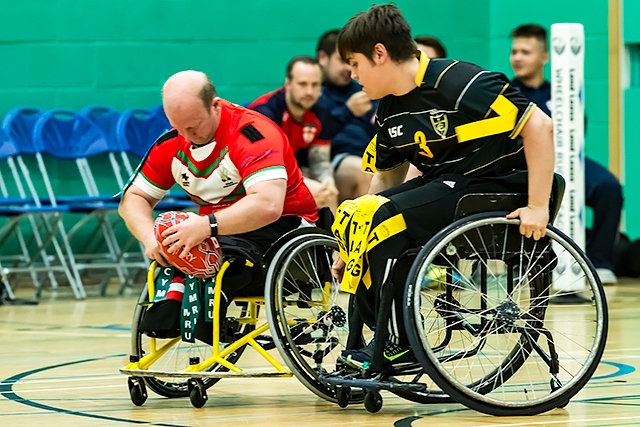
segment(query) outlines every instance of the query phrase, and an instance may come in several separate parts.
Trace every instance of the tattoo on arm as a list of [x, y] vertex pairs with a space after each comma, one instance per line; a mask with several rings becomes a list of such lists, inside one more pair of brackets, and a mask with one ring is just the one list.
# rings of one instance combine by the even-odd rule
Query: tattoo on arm
[[308, 147], [308, 158], [311, 175], [312, 178], [321, 181], [327, 178], [333, 179], [333, 169], [330, 160], [330, 145], [315, 145], [315, 144]]

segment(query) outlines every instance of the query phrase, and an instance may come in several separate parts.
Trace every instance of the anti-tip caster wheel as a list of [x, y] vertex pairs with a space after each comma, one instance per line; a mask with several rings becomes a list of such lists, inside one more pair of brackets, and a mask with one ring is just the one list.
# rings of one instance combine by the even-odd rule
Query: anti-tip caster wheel
[[146, 401], [148, 396], [145, 384], [142, 378], [132, 377], [128, 377], [128, 386], [132, 403], [137, 406], [142, 406]]
[[337, 386], [336, 389], [336, 397], [338, 405], [342, 408], [346, 408], [348, 406], [351, 396], [351, 387], [347, 386]]
[[364, 405], [366, 410], [371, 413], [375, 413], [379, 411], [382, 407], [383, 402], [382, 398], [380, 394], [377, 390], [370, 390], [365, 394], [364, 401]]
[[188, 382], [189, 395], [191, 403], [195, 408], [202, 408], [205, 404], [208, 399], [205, 387], [201, 379], [189, 379]]

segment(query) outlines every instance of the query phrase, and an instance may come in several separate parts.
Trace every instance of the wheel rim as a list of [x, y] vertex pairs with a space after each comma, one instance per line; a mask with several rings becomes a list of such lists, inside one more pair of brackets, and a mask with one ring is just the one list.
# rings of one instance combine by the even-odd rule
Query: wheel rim
[[[599, 282], [593, 273], [593, 268], [578, 248], [559, 231], [550, 226], [546, 238], [536, 243], [519, 235], [519, 221], [493, 217], [451, 226], [425, 246], [418, 258], [423, 260], [419, 268], [415, 264], [409, 277], [411, 300], [421, 302], [413, 305], [410, 317], [415, 333], [412, 344], [425, 350], [417, 352], [417, 356], [436, 383], [458, 400], [482, 410], [488, 407], [513, 408], [549, 406], [573, 396], [593, 374], [602, 354], [607, 328], [606, 302]], [[560, 366], [558, 374], [554, 377], [533, 343], [538, 343], [545, 354], [550, 355], [547, 331], [552, 337]], [[572, 296], [586, 298], [587, 304], [549, 304], [550, 298], [567, 298]], [[542, 272], [553, 269], [553, 282], [564, 284], [564, 292], [552, 288]], [[521, 249], [516, 264], [510, 251], [492, 251], [496, 247], [517, 248]], [[459, 259], [470, 252], [476, 259], [475, 276], [473, 264]], [[556, 265], [552, 256], [544, 256], [550, 243], [559, 260]], [[556, 376], [563, 386], [553, 391], [548, 383]], [[584, 283], [584, 291], [567, 290], [578, 283]], [[487, 272], [486, 289], [482, 290], [482, 268]], [[508, 286], [509, 269], [514, 273], [513, 287]], [[573, 283], [562, 281], [570, 272], [574, 273]], [[447, 329], [459, 328], [448, 336]], [[443, 282], [449, 282], [444, 288], [438, 288]], [[477, 334], [470, 332], [469, 324]], [[425, 288], [421, 284], [431, 281]]]
[[[348, 335], [347, 313], [348, 295], [339, 291], [339, 284], [331, 277], [330, 271], [316, 272], [308, 267], [322, 264], [326, 269], [331, 267], [333, 251], [337, 251], [337, 242], [331, 237], [320, 235], [303, 235], [293, 240], [283, 247], [279, 258], [273, 260], [267, 275], [267, 301], [269, 321], [276, 345], [289, 367], [299, 380], [313, 392], [326, 400], [335, 401], [335, 389], [320, 381], [319, 376], [320, 372], [333, 370], [341, 350], [345, 348]], [[323, 313], [328, 313], [330, 327], [313, 329], [323, 317]], [[351, 397], [351, 402], [361, 400], [362, 396], [354, 390]], [[303, 337], [306, 327], [313, 330], [307, 337]], [[313, 354], [322, 354], [321, 360], [313, 360]]]

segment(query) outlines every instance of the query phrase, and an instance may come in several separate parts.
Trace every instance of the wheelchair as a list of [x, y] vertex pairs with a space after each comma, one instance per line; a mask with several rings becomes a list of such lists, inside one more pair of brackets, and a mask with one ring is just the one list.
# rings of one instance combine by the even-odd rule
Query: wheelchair
[[[455, 221], [428, 241], [423, 247], [408, 251], [396, 263], [390, 280], [394, 286], [405, 286], [402, 304], [404, 324], [410, 346], [417, 362], [383, 366], [383, 345], [388, 336], [388, 323], [394, 298], [390, 290], [393, 286], [383, 285], [372, 360], [368, 368], [357, 370], [339, 362], [334, 372], [321, 375], [321, 381], [335, 388], [337, 403], [342, 407], [363, 400], [368, 412], [379, 412], [383, 403], [380, 391], [385, 390], [418, 403], [457, 402], [477, 411], [498, 416], [534, 415], [565, 406], [593, 375], [604, 351], [608, 327], [607, 305], [603, 288], [593, 266], [581, 249], [569, 238], [551, 224], [547, 225], [546, 236], [537, 241], [519, 234], [519, 220], [507, 219], [505, 214], [527, 204], [526, 194], [471, 194], [462, 198], [457, 205]], [[552, 193], [550, 219], [556, 219], [564, 191], [564, 179], [556, 174]], [[359, 328], [352, 324], [349, 348], [356, 348], [361, 336]]]
[[[347, 317], [349, 298], [341, 292], [330, 271], [337, 243], [327, 228], [302, 227], [285, 234], [273, 244], [260, 260], [245, 252], [224, 247], [223, 262], [215, 278], [213, 286], [213, 312], [211, 317], [213, 333], [211, 344], [198, 340], [187, 342], [180, 336], [165, 339], [149, 336], [140, 330], [141, 321], [153, 303], [157, 271], [155, 263], [149, 268], [147, 285], [141, 292], [133, 315], [130, 361], [120, 372], [127, 375], [131, 400], [137, 406], [143, 405], [148, 397], [147, 388], [167, 398], [189, 397], [193, 407], [203, 407], [207, 400], [207, 389], [223, 378], [250, 377], [296, 377], [311, 391], [325, 400], [336, 402], [335, 388], [319, 380], [320, 375], [333, 369], [340, 353], [345, 347], [348, 334]], [[244, 264], [264, 285], [264, 295], [236, 297], [228, 310], [226, 321], [220, 322], [218, 309], [223, 281], [230, 268], [237, 263]], [[243, 369], [237, 365], [247, 347], [252, 347], [270, 366], [270, 370]], [[321, 222], [331, 224], [330, 211], [320, 210]], [[286, 366], [282, 365], [269, 351], [277, 349]], [[259, 315], [261, 311], [266, 311], [266, 320]]]

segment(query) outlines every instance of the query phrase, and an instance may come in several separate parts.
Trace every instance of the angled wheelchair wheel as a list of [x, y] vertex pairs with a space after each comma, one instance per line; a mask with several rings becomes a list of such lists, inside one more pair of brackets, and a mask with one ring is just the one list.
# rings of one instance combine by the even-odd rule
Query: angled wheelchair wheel
[[[346, 345], [348, 336], [348, 313], [349, 295], [339, 290], [340, 285], [331, 276], [331, 264], [339, 249], [334, 238], [318, 229], [311, 229], [318, 231], [299, 235], [293, 238], [278, 251], [270, 263], [266, 278], [265, 303], [269, 323], [274, 342], [283, 358], [294, 375], [310, 390], [320, 397], [328, 401], [337, 402], [336, 388], [320, 381], [319, 376], [324, 373], [334, 371], [338, 357]], [[364, 394], [361, 390], [353, 389], [348, 397], [351, 403], [362, 402]]]
[[[151, 338], [139, 331], [139, 326], [148, 306], [148, 290], [146, 285], [140, 295], [133, 317], [131, 343], [131, 355], [139, 358], [154, 353], [158, 354], [156, 360], [149, 366], [147, 370], [163, 372], [175, 372], [189, 368], [190, 361], [204, 361], [212, 355], [212, 346], [197, 340], [193, 343], [184, 342], [179, 338], [169, 339]], [[187, 397], [191, 395], [187, 379], [166, 377], [159, 374], [153, 377], [141, 377], [149, 388], [159, 395], [170, 398]], [[232, 363], [236, 364], [246, 347], [241, 347], [235, 352], [230, 354], [226, 359]], [[202, 378], [202, 384], [206, 390], [220, 380], [220, 378]], [[207, 369], [208, 372], [224, 372], [228, 369], [218, 364], [214, 364]], [[254, 325], [244, 325], [240, 333], [245, 334], [254, 329]], [[229, 306], [230, 317], [233, 313], [234, 305]], [[220, 343], [221, 349], [228, 344]], [[240, 312], [246, 308], [237, 308]]]
[[447, 227], [424, 246], [410, 270], [405, 291], [405, 324], [411, 345], [425, 371], [441, 389], [455, 400], [473, 409], [493, 415], [533, 415], [564, 406], [587, 382], [595, 372], [605, 347], [608, 319], [605, 295], [594, 268], [576, 244], [553, 226], [547, 227], [547, 236], [537, 241], [526, 238], [519, 233], [519, 220], [509, 220], [497, 213], [472, 215]]

